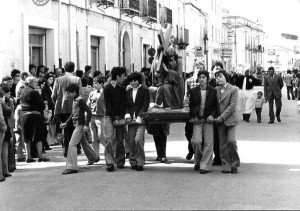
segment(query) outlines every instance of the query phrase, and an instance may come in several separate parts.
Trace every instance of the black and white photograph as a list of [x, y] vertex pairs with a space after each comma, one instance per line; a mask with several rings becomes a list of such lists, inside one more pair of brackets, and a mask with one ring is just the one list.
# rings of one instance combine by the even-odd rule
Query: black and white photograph
[[300, 210], [300, 0], [8, 0], [0, 2], [0, 121], [0, 210], [168, 210]]

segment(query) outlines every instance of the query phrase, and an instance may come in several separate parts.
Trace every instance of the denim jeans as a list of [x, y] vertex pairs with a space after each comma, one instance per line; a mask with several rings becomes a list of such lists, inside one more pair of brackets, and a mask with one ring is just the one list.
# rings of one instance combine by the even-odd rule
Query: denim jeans
[[[112, 118], [106, 115], [105, 120], [105, 134], [106, 138], [104, 146], [105, 148], [105, 153], [104, 151], [106, 163], [108, 165], [114, 165], [116, 161], [117, 165], [125, 165], [125, 153], [124, 138], [124, 134], [125, 126], [119, 126], [115, 127], [113, 124]], [[114, 157], [114, 146], [116, 146], [116, 151]]]
[[92, 148], [89, 144], [84, 135], [84, 130], [83, 132], [84, 125], [77, 125], [74, 130], [70, 141], [69, 144], [67, 158], [67, 169], [78, 170], [77, 157], [77, 146], [80, 141], [81, 144], [85, 154], [88, 159], [88, 160], [93, 162], [97, 160], [98, 159], [98, 155], [94, 152]]
[[92, 140], [92, 145], [95, 152], [99, 157], [99, 151], [100, 147], [99, 145], [100, 143], [104, 145], [105, 141], [105, 117], [98, 117], [94, 115], [93, 114], [90, 123], [90, 129]]
[[130, 142], [130, 146], [129, 150], [130, 156], [129, 161], [132, 167], [133, 166], [135, 165], [140, 166], [144, 166], [145, 164], [145, 158], [144, 143], [145, 143], [144, 139], [145, 129], [145, 125], [129, 125], [128, 128], [128, 137]]
[[[205, 123], [202, 123], [198, 124], [194, 124], [193, 129], [193, 137], [191, 141], [191, 143], [193, 147], [195, 152], [194, 161], [195, 165], [201, 166], [200, 167], [200, 169], [210, 171], [212, 167], [213, 157], [214, 134], [214, 125], [212, 124]], [[204, 143], [202, 148], [202, 143], [204, 137]]]

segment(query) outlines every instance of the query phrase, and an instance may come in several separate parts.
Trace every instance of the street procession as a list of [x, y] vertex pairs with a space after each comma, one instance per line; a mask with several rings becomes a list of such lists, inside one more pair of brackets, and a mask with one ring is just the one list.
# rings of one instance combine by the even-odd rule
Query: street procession
[[[300, 193], [300, 120], [300, 31], [296, 26], [300, 18], [300, 0], [264, 0], [63, 0], [14, 0], [0, 2], [2, 29], [0, 51], [0, 210], [177, 210], [239, 210], [300, 209], [300, 203], [297, 199]], [[294, 23], [292, 28], [286, 21]]]

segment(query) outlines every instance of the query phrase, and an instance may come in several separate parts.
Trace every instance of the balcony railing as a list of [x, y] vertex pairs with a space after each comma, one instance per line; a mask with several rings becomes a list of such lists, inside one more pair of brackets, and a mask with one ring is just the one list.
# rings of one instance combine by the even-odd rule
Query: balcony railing
[[113, 6], [114, 6], [115, 2], [115, 0], [98, 0], [96, 1], [97, 7], [103, 6], [102, 5], [106, 8]]
[[141, 11], [141, 16], [146, 19], [147, 22], [157, 22], [157, 1], [155, 0], [142, 0]]
[[140, 13], [140, 7], [139, 0], [121, 0], [121, 5], [120, 3], [121, 11], [122, 13], [126, 13], [128, 17], [129, 16], [138, 16]]
[[179, 49], [183, 49], [187, 46], [189, 45], [189, 30], [178, 26], [179, 25], [176, 25], [175, 36], [175, 38], [174, 43], [178, 45], [179, 47]]
[[166, 7], [161, 7], [160, 10], [160, 24], [166, 26], [167, 24], [171, 24], [172, 26], [172, 10]]

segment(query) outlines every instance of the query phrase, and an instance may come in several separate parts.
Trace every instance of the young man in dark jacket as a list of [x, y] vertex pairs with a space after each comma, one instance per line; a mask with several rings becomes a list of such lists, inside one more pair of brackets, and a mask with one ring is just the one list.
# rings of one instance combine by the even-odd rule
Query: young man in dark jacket
[[125, 122], [124, 115], [125, 117], [126, 99], [126, 90], [122, 85], [126, 78], [126, 69], [123, 67], [114, 67], [111, 72], [111, 82], [107, 84], [104, 88], [104, 97], [106, 104], [105, 129], [106, 138], [105, 145], [105, 158], [108, 172], [114, 171], [114, 166], [115, 162], [113, 146], [116, 144], [116, 160], [118, 169], [123, 169], [125, 164], [125, 149], [124, 142]]
[[129, 161], [131, 165], [133, 170], [142, 171], [145, 164], [144, 139], [145, 125], [142, 125], [142, 113], [147, 111], [149, 106], [150, 94], [148, 88], [142, 84], [142, 76], [139, 72], [134, 72], [129, 75], [128, 81], [130, 82], [130, 88], [126, 92], [127, 101], [126, 112], [125, 118], [127, 123], [135, 122], [137, 124], [128, 125], [128, 136], [130, 144], [130, 156]]

